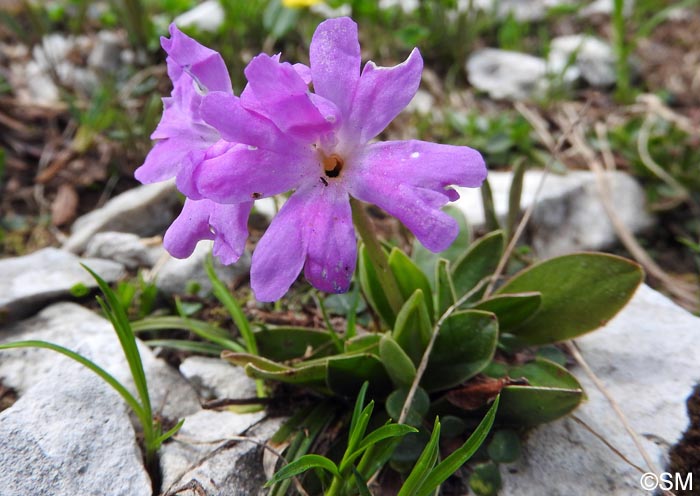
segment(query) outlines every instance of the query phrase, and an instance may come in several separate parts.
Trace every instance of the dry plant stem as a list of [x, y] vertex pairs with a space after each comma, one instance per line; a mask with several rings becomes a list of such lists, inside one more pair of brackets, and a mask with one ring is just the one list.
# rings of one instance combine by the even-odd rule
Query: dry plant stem
[[611, 194], [603, 166], [594, 152], [586, 143], [583, 132], [576, 122], [576, 114], [571, 105], [564, 105], [565, 121], [569, 123], [573, 131], [568, 138], [570, 143], [589, 164], [590, 169], [594, 172], [603, 207], [623, 245], [651, 276], [659, 280], [667, 290], [675, 296], [684, 306], [691, 308], [698, 304], [690, 288], [681, 287], [679, 282], [671, 278], [646, 252], [639, 244], [636, 239], [619, 217], [611, 200]]
[[649, 139], [652, 127], [654, 123], [651, 114], [648, 114], [643, 123], [639, 131], [637, 142], [637, 150], [641, 160], [645, 167], [674, 190], [678, 199], [684, 201], [689, 198], [689, 194], [685, 187], [669, 174], [654, 160], [649, 151]]
[[[547, 131], [546, 124], [542, 118], [523, 104], [517, 102], [515, 105], [516, 109], [528, 120], [536, 131], [541, 140], [550, 150], [552, 157], [545, 166], [532, 203], [526, 210], [511, 239], [508, 244], [486, 289], [484, 295], [484, 299], [491, 295], [500, 276], [503, 272], [517, 243], [522, 235], [527, 224], [534, 211], [537, 199], [540, 195], [549, 172], [551, 164], [563, 145], [568, 135], [573, 129], [573, 125], [555, 142], [551, 134]], [[586, 107], [585, 106], [580, 113], [584, 113]]]
[[584, 421], [575, 415], [571, 413], [571, 418], [580, 425], [584, 428], [605, 445], [615, 454], [632, 467], [642, 474], [645, 473], [645, 470], [631, 461], [618, 449], [614, 446], [608, 441], [602, 435], [596, 431], [589, 425]]
[[[657, 467], [644, 447], [641, 443], [636, 432], [632, 427], [613, 396], [593, 371], [583, 357], [578, 348], [573, 340], [565, 342], [569, 351], [579, 365], [580, 365], [599, 391], [604, 395], [613, 410], [618, 417], [647, 465], [648, 469], [655, 474], [662, 474], [661, 470]], [[673, 493], [665, 491], [664, 495], [671, 496]]]
[[474, 288], [460, 298], [443, 313], [433, 328], [431, 337], [427, 346], [423, 354], [414, 379], [412, 383], [402, 408], [398, 423], [402, 424], [405, 422], [418, 387], [427, 367], [432, 350], [440, 329], [445, 320], [466, 301], [480, 290], [489, 280], [492, 276], [488, 276], [480, 281]]

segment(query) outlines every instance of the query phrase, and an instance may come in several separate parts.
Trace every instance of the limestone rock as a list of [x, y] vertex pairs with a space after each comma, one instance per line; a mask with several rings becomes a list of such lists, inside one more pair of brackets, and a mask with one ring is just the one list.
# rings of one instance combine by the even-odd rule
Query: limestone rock
[[109, 231], [96, 234], [88, 243], [85, 252], [85, 256], [112, 260], [121, 264], [130, 269], [135, 269], [139, 267], [152, 267], [157, 261], [162, 252], [161, 245], [155, 246], [150, 245], [138, 236], [131, 233]]
[[148, 496], [152, 494], [151, 482], [143, 466], [142, 457], [136, 442], [136, 437], [124, 404], [119, 396], [92, 372], [75, 363], [66, 363], [51, 375], [47, 375], [27, 391], [14, 405], [0, 413], [0, 493], [10, 495], [33, 495], [72, 496], [76, 495], [133, 496]]
[[[595, 175], [587, 171], [573, 171], [563, 175], [549, 174], [546, 178], [528, 227], [526, 241], [530, 243], [542, 259], [581, 250], [599, 250], [614, 244], [617, 238], [614, 229], [605, 212], [598, 192]], [[632, 177], [622, 172], [613, 172], [606, 175], [616, 213], [627, 227], [634, 232], [640, 232], [652, 226], [655, 219], [646, 211], [644, 190]], [[454, 203], [465, 215], [472, 226], [484, 226], [484, 216], [480, 190], [457, 187], [461, 199]], [[492, 190], [497, 215], [502, 218], [507, 215], [509, 190], [513, 175], [509, 172], [491, 172], [488, 177]], [[538, 187], [542, 177], [542, 172], [533, 170], [525, 174], [521, 203], [521, 210], [528, 208], [535, 200]]]
[[580, 73], [582, 78], [592, 86], [603, 87], [613, 85], [616, 81], [615, 62], [616, 58], [612, 48], [609, 44], [595, 37], [587, 35], [569, 35], [555, 38], [551, 41], [549, 59], [550, 70], [556, 73], [563, 71], [567, 67], [570, 57], [575, 56], [573, 63]]
[[492, 48], [484, 48], [475, 52], [469, 57], [466, 67], [470, 84], [480, 90], [487, 92], [491, 98], [498, 99], [525, 100], [541, 94], [546, 87], [544, 81], [547, 71], [547, 65], [544, 59], [523, 53]]
[[[685, 401], [700, 380], [700, 319], [682, 309], [662, 295], [644, 285], [637, 292], [629, 304], [606, 326], [576, 340], [585, 359], [617, 402], [660, 470], [665, 470], [669, 448], [678, 441], [688, 424]], [[573, 488], [582, 488], [579, 494], [624, 496], [642, 494], [639, 473], [582, 426], [569, 417], [539, 427], [527, 436], [521, 460], [500, 471], [503, 477], [503, 495], [511, 496], [570, 495]], [[641, 468], [646, 466], [626, 431], [602, 394], [579, 367], [572, 370], [583, 386], [589, 398], [574, 414]]]
[[201, 31], [210, 32], [215, 32], [223, 25], [225, 18], [225, 13], [219, 1], [217, 0], [207, 0], [188, 11], [178, 16], [174, 20], [175, 24], [180, 28], [195, 27]]
[[[200, 241], [191, 256], [185, 259], [170, 258], [160, 269], [156, 276], [156, 283], [159, 289], [168, 294], [179, 293], [185, 293], [188, 283], [195, 282], [203, 292], [211, 291], [211, 284], [204, 268], [205, 259], [211, 252], [214, 241]], [[221, 279], [228, 282], [247, 273], [250, 266], [250, 254], [246, 251], [239, 260], [234, 264], [226, 266], [220, 263], [215, 256], [214, 261], [214, 268]]]
[[197, 390], [202, 397], [207, 399], [218, 398], [230, 398], [235, 399], [256, 397], [256, 390], [255, 381], [246, 375], [243, 369], [230, 364], [218, 358], [211, 358], [199, 356], [191, 356], [182, 361], [179, 368], [180, 372]]
[[71, 235], [64, 244], [63, 248], [69, 251], [77, 253], [82, 252], [92, 237], [98, 232], [109, 231], [127, 232], [145, 236], [160, 234], [169, 226], [176, 216], [180, 209], [180, 202], [174, 181], [166, 181], [160, 183], [145, 185], [127, 191], [113, 198], [102, 207], [79, 218], [75, 221], [71, 229]]
[[83, 263], [109, 282], [117, 281], [124, 273], [122, 265], [112, 261], [88, 258], [81, 259], [70, 253], [54, 248], [45, 248], [25, 256], [4, 259], [0, 261], [0, 321], [15, 320], [29, 314], [52, 299], [69, 294], [70, 289], [77, 284], [83, 284], [88, 287], [97, 287], [96, 283], [92, 277], [79, 263]]

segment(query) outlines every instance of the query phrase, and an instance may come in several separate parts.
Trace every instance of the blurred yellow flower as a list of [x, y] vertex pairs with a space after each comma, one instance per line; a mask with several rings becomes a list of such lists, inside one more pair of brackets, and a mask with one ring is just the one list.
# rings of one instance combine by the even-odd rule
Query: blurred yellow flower
[[283, 5], [288, 8], [294, 8], [309, 7], [313, 5], [317, 4], [321, 2], [321, 0], [282, 0]]

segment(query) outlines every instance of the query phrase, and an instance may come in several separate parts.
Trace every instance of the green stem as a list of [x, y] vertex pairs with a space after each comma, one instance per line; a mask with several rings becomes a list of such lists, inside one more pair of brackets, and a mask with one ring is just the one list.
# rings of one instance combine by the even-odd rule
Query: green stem
[[368, 255], [375, 268], [377, 276], [389, 303], [393, 310], [397, 315], [403, 305], [404, 301], [393, 273], [390, 268], [388, 258], [377, 237], [371, 221], [368, 216], [362, 204], [355, 199], [351, 199], [352, 216], [355, 227], [367, 250]]

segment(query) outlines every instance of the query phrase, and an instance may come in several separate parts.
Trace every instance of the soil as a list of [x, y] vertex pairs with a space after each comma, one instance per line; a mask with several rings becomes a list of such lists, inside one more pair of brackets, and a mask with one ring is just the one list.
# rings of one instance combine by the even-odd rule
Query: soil
[[15, 390], [11, 388], [4, 386], [0, 381], [0, 412], [8, 408], [13, 405], [18, 398], [18, 396]]
[[689, 490], [682, 490], [675, 493], [678, 496], [691, 496], [697, 493], [697, 488], [700, 484], [700, 383], [691, 395], [687, 401], [688, 412], [690, 420], [690, 424], [679, 443], [674, 446], [670, 453], [670, 458], [671, 462], [668, 468], [668, 472], [681, 474], [682, 480], [685, 480], [686, 474], [692, 473], [693, 484]]

